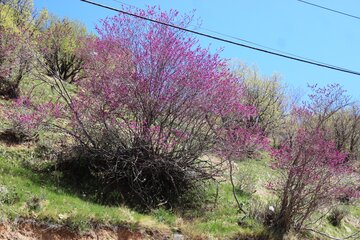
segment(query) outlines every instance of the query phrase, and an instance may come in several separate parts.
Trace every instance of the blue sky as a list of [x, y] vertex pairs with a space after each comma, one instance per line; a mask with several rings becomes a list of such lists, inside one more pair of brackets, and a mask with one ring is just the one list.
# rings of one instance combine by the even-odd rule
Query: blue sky
[[[92, 0], [99, 3], [115, 7], [121, 7], [121, 2], [143, 8], [147, 5], [158, 5], [165, 10], [172, 8], [184, 13], [196, 9], [196, 17], [201, 19], [202, 27], [257, 43], [262, 45], [334, 65], [360, 72], [360, 20], [340, 15], [307, 5], [295, 0], [227, 0], [217, 1], [193, 0], [189, 1], [161, 0], [148, 1], [142, 0], [133, 1], [123, 0]], [[360, 101], [360, 76], [352, 75], [288, 60], [258, 52], [204, 38], [199, 38], [202, 46], [207, 47], [210, 43], [212, 51], [224, 47], [221, 56], [225, 58], [238, 59], [249, 65], [256, 65], [263, 75], [278, 73], [282, 76], [283, 82], [296, 92], [307, 92], [307, 85], [316, 83], [323, 85], [330, 83], [340, 83], [356, 101]], [[34, 0], [36, 9], [41, 9], [45, 7], [51, 12], [61, 17], [67, 17], [81, 21], [91, 30], [99, 19], [116, 13], [101, 8], [89, 5], [78, 0]], [[360, 0], [307, 0], [313, 3], [360, 16]]]

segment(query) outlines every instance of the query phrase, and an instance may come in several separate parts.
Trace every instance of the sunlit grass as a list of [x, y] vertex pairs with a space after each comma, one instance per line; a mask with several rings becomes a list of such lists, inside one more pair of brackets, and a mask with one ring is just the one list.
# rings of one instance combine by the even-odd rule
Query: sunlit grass
[[[78, 196], [59, 186], [55, 177], [34, 171], [31, 164], [38, 161], [32, 145], [6, 146], [0, 144], [0, 188], [4, 187], [10, 192], [9, 203], [1, 203], [0, 217], [13, 220], [19, 217], [30, 218], [42, 221], [66, 225], [76, 230], [85, 231], [92, 227], [95, 222], [107, 225], [124, 225], [131, 228], [144, 228], [169, 233], [179, 230], [185, 235], [191, 238], [201, 237], [205, 239], [224, 239], [236, 236], [258, 236], [267, 229], [258, 221], [247, 217], [243, 219], [244, 214], [239, 213], [232, 191], [232, 185], [226, 180], [217, 186], [215, 183], [208, 183], [203, 199], [199, 199], [201, 207], [182, 211], [178, 209], [159, 209], [143, 214], [122, 205], [118, 206], [105, 206], [87, 200], [85, 196]], [[239, 179], [237, 175], [242, 171], [252, 174], [255, 180], [257, 190], [254, 194], [240, 191], [236, 191], [237, 197], [247, 212], [249, 209], [249, 202], [255, 198], [264, 201], [268, 201], [272, 198], [264, 194], [263, 185], [270, 178], [274, 177], [273, 171], [268, 165], [269, 158], [255, 160], [249, 160], [237, 163], [235, 180]], [[317, 229], [339, 238], [348, 235], [359, 227], [360, 209], [359, 205], [345, 205], [349, 213], [340, 227], [334, 227], [325, 219]], [[320, 237], [314, 234], [310, 234], [308, 239]], [[218, 197], [215, 201], [216, 191], [218, 186]]]
[[[104, 206], [84, 200], [76, 196], [70, 194], [59, 188], [50, 179], [45, 179], [39, 174], [34, 173], [31, 169], [24, 167], [22, 161], [31, 156], [31, 151], [24, 149], [17, 149], [5, 150], [1, 146], [0, 155], [0, 186], [5, 187], [10, 191], [14, 191], [18, 198], [14, 204], [2, 204], [1, 209], [1, 214], [11, 219], [15, 219], [16, 217], [35, 218], [35, 219], [70, 225], [76, 229], [84, 229], [89, 228], [92, 222], [96, 222], [104, 224], [129, 224], [142, 226], [143, 221], [146, 226], [150, 226], [165, 230], [168, 228], [153, 217], [138, 213], [124, 206], [112, 207]], [[38, 199], [39, 208], [35, 210], [28, 206], [33, 199]]]

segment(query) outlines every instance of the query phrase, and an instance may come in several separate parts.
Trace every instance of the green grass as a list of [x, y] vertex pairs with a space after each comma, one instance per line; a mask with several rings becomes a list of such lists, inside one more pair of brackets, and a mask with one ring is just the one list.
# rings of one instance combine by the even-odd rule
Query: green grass
[[[200, 235], [206, 233], [209, 235], [217, 237], [221, 239], [243, 235], [256, 235], [264, 230], [260, 223], [248, 218], [242, 219], [245, 215], [243, 213], [239, 213], [238, 208], [233, 195], [231, 183], [224, 182], [219, 185], [217, 202], [215, 205], [214, 196], [216, 189], [216, 185], [210, 185], [207, 191], [210, 196], [211, 194], [213, 200], [207, 203], [204, 202], [204, 208], [197, 213], [192, 211], [193, 218], [183, 227], [188, 231], [190, 236], [193, 233], [197, 233]], [[237, 197], [246, 210], [246, 204], [250, 201], [250, 195], [239, 192], [237, 192]], [[238, 222], [242, 222], [241, 226], [239, 226]]]
[[[167, 226], [158, 221], [153, 217], [137, 213], [124, 206], [114, 207], [108, 207], [86, 201], [70, 194], [55, 185], [51, 180], [42, 178], [41, 174], [37, 174], [30, 169], [24, 166], [23, 163], [32, 157], [31, 152], [27, 149], [12, 149], [1, 147], [0, 154], [0, 186], [7, 189], [12, 195], [16, 195], [16, 201], [12, 204], [2, 203], [0, 214], [12, 220], [18, 217], [30, 218], [34, 218], [38, 220], [49, 221], [55, 223], [66, 224], [76, 229], [84, 230], [90, 227], [91, 222], [96, 222], [104, 224], [125, 224], [130, 226], [151, 227], [162, 229], [167, 229]], [[39, 205], [38, 209], [31, 208], [31, 204], [35, 200], [35, 204]]]
[[[86, 230], [90, 228], [92, 222], [107, 224], [124, 224], [128, 226], [148, 228], [168, 232], [172, 229], [180, 229], [185, 234], [192, 236], [203, 236], [221, 239], [244, 233], [253, 233], [263, 230], [260, 224], [246, 220], [246, 226], [238, 227], [238, 220], [243, 216], [238, 211], [232, 193], [232, 189], [229, 183], [219, 184], [219, 194], [216, 206], [214, 200], [216, 189], [215, 184], [210, 184], [204, 197], [201, 208], [187, 211], [181, 213], [177, 210], [172, 211], [163, 209], [154, 210], [148, 214], [141, 214], [124, 206], [110, 207], [83, 200], [87, 197], [78, 197], [57, 185], [55, 179], [50, 176], [36, 172], [30, 167], [31, 163], [37, 161], [32, 147], [9, 147], [0, 145], [0, 188], [5, 187], [9, 192], [4, 198], [10, 198], [7, 204], [2, 202], [0, 215], [10, 220], [20, 217], [29, 218], [55, 223], [64, 224], [78, 230]], [[250, 199], [249, 195], [237, 193], [239, 200], [244, 204]]]
[[[38, 161], [37, 157], [32, 146], [23, 146], [11, 147], [0, 145], [0, 218], [13, 220], [19, 217], [28, 218], [54, 223], [63, 224], [80, 231], [88, 230], [94, 222], [109, 225], [125, 225], [131, 228], [148, 228], [168, 233], [180, 229], [182, 233], [192, 238], [201, 237], [205, 239], [223, 239], [238, 236], [258, 236], [267, 229], [259, 222], [250, 218], [241, 219], [244, 215], [238, 212], [237, 206], [233, 196], [231, 183], [225, 182], [218, 185], [218, 198], [215, 205], [216, 184], [208, 184], [205, 195], [199, 202], [200, 207], [190, 210], [179, 211], [179, 209], [168, 210], [160, 208], [147, 214], [142, 214], [124, 206], [115, 206], [111, 207], [98, 204], [86, 200], [86, 196], [78, 196], [57, 185], [56, 178], [34, 171], [31, 167], [34, 162]], [[266, 157], [261, 160], [250, 160], [237, 163], [238, 175], [242, 172], [252, 175], [251, 179], [255, 180], [258, 191], [252, 194], [241, 191], [236, 192], [238, 198], [245, 210], [249, 210], [249, 202], [254, 198], [265, 202], [273, 199], [268, 195], [263, 196], [263, 184], [276, 174], [268, 166], [268, 161]], [[340, 227], [334, 227], [325, 218], [316, 229], [338, 238], [346, 236], [357, 229], [360, 217], [360, 209], [359, 204], [342, 206], [349, 212]], [[315, 234], [308, 234], [308, 239], [319, 237]], [[236, 177], [237, 182], [241, 177]]]
[[[336, 238], [340, 238], [340, 239], [350, 235], [355, 232], [360, 230], [360, 203], [359, 201], [351, 204], [346, 204], [339, 206], [342, 209], [347, 212], [347, 213], [341, 223], [340, 226], [334, 226], [325, 218], [319, 228], [320, 231], [325, 232], [330, 235]], [[316, 236], [316, 233], [312, 235]]]
[[[179, 230], [190, 238], [201, 237], [205, 239], [220, 239], [231, 238], [235, 236], [254, 236], [259, 235], [267, 229], [259, 222], [250, 218], [241, 219], [244, 215], [238, 212], [237, 206], [233, 196], [231, 184], [227, 181], [221, 183], [218, 187], [218, 198], [215, 205], [216, 184], [209, 183], [204, 196], [198, 199], [198, 208], [187, 210], [172, 209], [168, 210], [160, 208], [147, 214], [142, 214], [124, 206], [105, 206], [86, 200], [86, 196], [79, 196], [59, 186], [57, 182], [56, 174], [50, 175], [41, 174], [33, 170], [32, 164], [38, 160], [33, 145], [11, 147], [0, 145], [0, 219], [6, 219], [13, 220], [20, 217], [28, 218], [55, 223], [64, 224], [74, 229], [84, 231], [89, 229], [94, 222], [103, 224], [114, 225], [120, 224], [135, 228], [148, 228], [165, 232], [173, 230]], [[279, 173], [269, 168], [270, 158], [266, 154], [257, 159], [251, 159], [236, 163], [236, 172], [234, 176], [237, 189], [236, 195], [246, 211], [250, 210], [250, 202], [255, 199], [264, 203], [273, 201], [274, 197], [264, 186], [269, 181], [278, 177]], [[334, 227], [325, 218], [317, 229], [327, 233], [332, 236], [340, 238], [348, 235], [360, 227], [360, 202], [355, 205], [348, 205], [343, 207], [349, 212], [340, 227]], [[32, 76], [27, 76], [21, 84], [21, 94], [37, 96], [36, 101], [43, 102], [56, 100], [56, 95], [53, 89]], [[46, 131], [41, 131], [39, 144], [54, 141], [58, 138], [64, 139], [64, 136], [58, 136]], [[3, 116], [3, 107], [10, 103], [0, 99], [0, 132], [7, 128], [9, 124]], [[76, 92], [76, 88], [72, 85], [64, 83], [71, 94]], [[315, 234], [309, 234], [308, 239], [320, 237]], [[226, 172], [224, 177], [228, 179]]]
[[[55, 79], [53, 79], [44, 75], [41, 76], [37, 75], [30, 75], [25, 77], [23, 81], [21, 81], [20, 87], [22, 96], [31, 96], [35, 102], [39, 102], [40, 103], [45, 102], [49, 102], [54, 101], [58, 99], [58, 95], [55, 90], [55, 89], [51, 87], [49, 83], [54, 83], [55, 83]], [[77, 90], [75, 85], [67, 83], [68, 82], [62, 82], [62, 83], [70, 95], [75, 93]], [[48, 83], [44, 83], [45, 79]]]

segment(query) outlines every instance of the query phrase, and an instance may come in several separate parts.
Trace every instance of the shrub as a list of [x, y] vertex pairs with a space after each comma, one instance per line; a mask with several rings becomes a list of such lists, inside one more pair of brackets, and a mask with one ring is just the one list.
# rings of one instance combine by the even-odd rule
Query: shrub
[[246, 171], [239, 171], [241, 172], [237, 174], [237, 190], [239, 193], [248, 194], [250, 195], [256, 192], [256, 189], [257, 179], [253, 172]]
[[[102, 25], [97, 27], [99, 37], [88, 39], [84, 52], [84, 77], [76, 82], [78, 90], [76, 94], [69, 94], [61, 81], [42, 79], [52, 86], [62, 100], [61, 114], [56, 114], [59, 121], [53, 121], [51, 126], [70, 135], [75, 141], [79, 155], [73, 163], [84, 168], [105, 186], [113, 190], [121, 190], [128, 200], [138, 199], [141, 206], [151, 208], [159, 205], [172, 206], [185, 194], [202, 182], [212, 178], [221, 171], [210, 161], [201, 160], [201, 156], [211, 152], [224, 153], [228, 143], [232, 142], [232, 156], [255, 151], [253, 142], [257, 140], [257, 130], [248, 131], [245, 126], [240, 124], [254, 112], [252, 107], [242, 105], [239, 101], [242, 90], [236, 77], [231, 74], [225, 61], [220, 59], [217, 54], [211, 54], [208, 49], [198, 47], [197, 40], [183, 32], [166, 26], [123, 15], [102, 20]], [[136, 14], [153, 18], [160, 21], [185, 27], [191, 22], [192, 16], [179, 16], [177, 11], [161, 12], [151, 7], [146, 10], [135, 10]], [[75, 162], [81, 158], [81, 165]]]
[[329, 222], [333, 225], [333, 226], [338, 227], [340, 226], [343, 219], [347, 214], [347, 213], [344, 209], [338, 208], [334, 208], [331, 212], [329, 216], [328, 217]]
[[43, 197], [33, 196], [29, 198], [26, 202], [26, 206], [29, 211], [33, 211], [35, 212], [40, 210], [42, 206], [41, 205], [43, 200], [44, 202], [44, 198]]
[[351, 168], [345, 163], [346, 154], [338, 152], [334, 143], [325, 139], [322, 131], [318, 130], [311, 130], [299, 129], [294, 139], [291, 141], [284, 142], [281, 149], [275, 153], [276, 161], [272, 167], [282, 170], [283, 177], [279, 182], [274, 184], [273, 188], [280, 198], [280, 209], [273, 226], [275, 230], [283, 234], [291, 230], [300, 231], [308, 218], [316, 211], [324, 207], [328, 206], [335, 201], [347, 191], [352, 192], [349, 178], [352, 172]]
[[35, 147], [34, 152], [35, 157], [39, 159], [43, 159], [52, 160], [56, 158], [56, 153], [54, 147], [55, 146], [48, 143], [49, 142], [42, 141], [38, 141]]
[[0, 133], [0, 141], [2, 141], [10, 145], [15, 144], [19, 144], [30, 141], [35, 138], [28, 133], [23, 130], [20, 126], [14, 126], [11, 128], [7, 129], [4, 131]]

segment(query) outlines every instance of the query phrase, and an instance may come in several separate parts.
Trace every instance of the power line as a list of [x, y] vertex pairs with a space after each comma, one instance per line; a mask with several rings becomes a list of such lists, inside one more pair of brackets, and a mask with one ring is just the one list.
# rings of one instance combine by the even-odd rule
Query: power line
[[343, 15], [354, 18], [360, 20], [360, 17], [353, 15], [340, 11], [336, 10], [326, 7], [319, 5], [309, 2], [301, 0], [297, 0], [297, 1], [313, 6], [326, 10], [337, 13]]
[[215, 33], [215, 34], [229, 38], [241, 41], [247, 43], [252, 44], [252, 45], [267, 49], [278, 53], [282, 53], [282, 54], [291, 56], [297, 58], [314, 62], [330, 66], [336, 67], [336, 66], [328, 64], [318, 61], [303, 57], [287, 52], [279, 50], [269, 47], [256, 43], [252, 41], [246, 40], [245, 39], [234, 36], [228, 34], [220, 33], [220, 32], [205, 28], [201, 27], [199, 27], [199, 28], [209, 32]]
[[[268, 47], [265, 46], [260, 44], [237, 37], [215, 31], [207, 28], [191, 25], [192, 26], [197, 28], [200, 29], [217, 34], [218, 35], [234, 39], [244, 42], [261, 47], [276, 51], [281, 52], [281, 51]], [[111, 0], [117, 3], [119, 3], [126, 6], [131, 7], [138, 9], [141, 9], [133, 5], [125, 3], [121, 1], [117, 0]], [[292, 55], [291, 54], [284, 52], [282, 52], [290, 55]]]
[[108, 6], [104, 5], [94, 2], [86, 0], [80, 0], [80, 1], [93, 5], [114, 11], [127, 15], [138, 18], [155, 23], [163, 25], [194, 34], [212, 39], [230, 44], [246, 48], [276, 56], [289, 59], [296, 61], [305, 63], [317, 66], [351, 74], [360, 76], [360, 72], [355, 71], [348, 69], [324, 63], [321, 63], [314, 60], [310, 60], [300, 57], [288, 56], [290, 55], [267, 50], [262, 48], [252, 46], [236, 42], [222, 38], [207, 34], [197, 31], [192, 30], [182, 27], [167, 23], [156, 20], [125, 11]]
[[[246, 40], [242, 38], [219, 32], [217, 31], [202, 27], [191, 25], [194, 27], [209, 32], [225, 37], [241, 41], [242, 42], [248, 43], [252, 45], [267, 49], [273, 51], [298, 58], [326, 65], [336, 67], [336, 66], [328, 64], [322, 62], [307, 58], [287, 52], [276, 49], [263, 45], [256, 43], [252, 41]], [[140, 8], [137, 7], [133, 5], [125, 3], [125, 2], [117, 0], [111, 0], [117, 3], [119, 3], [126, 6], [134, 8], [139, 10]]]

